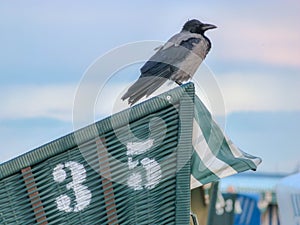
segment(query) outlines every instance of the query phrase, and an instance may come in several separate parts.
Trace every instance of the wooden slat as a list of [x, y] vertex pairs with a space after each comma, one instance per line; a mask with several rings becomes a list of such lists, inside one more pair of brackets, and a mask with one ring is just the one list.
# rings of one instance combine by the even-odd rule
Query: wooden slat
[[106, 207], [106, 212], [109, 220], [108, 224], [111, 225], [113, 224], [116, 225], [118, 224], [117, 214], [114, 194], [113, 185], [111, 181], [111, 176], [110, 167], [108, 159], [108, 153], [106, 148], [104, 144], [102, 143], [105, 143], [105, 139], [101, 138], [96, 140], [97, 150], [99, 161], [100, 168], [99, 169], [100, 174], [102, 177], [102, 185], [104, 192], [104, 199]]
[[42, 202], [40, 199], [39, 194], [36, 183], [35, 182], [34, 176], [32, 172], [31, 167], [28, 167], [21, 170], [21, 171], [27, 190], [28, 195], [31, 202], [31, 205], [33, 209], [36, 221], [36, 222], [42, 224], [40, 225], [44, 225], [48, 224], [47, 219], [45, 215], [45, 212], [43, 207]]

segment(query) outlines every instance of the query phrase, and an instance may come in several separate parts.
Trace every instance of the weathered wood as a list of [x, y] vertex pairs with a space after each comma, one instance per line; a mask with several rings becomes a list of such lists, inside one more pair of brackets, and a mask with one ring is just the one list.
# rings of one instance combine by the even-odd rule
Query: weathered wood
[[114, 224], [117, 225], [118, 223], [116, 207], [115, 200], [113, 185], [111, 179], [111, 175], [108, 154], [107, 150], [104, 144], [102, 143], [105, 143], [105, 138], [96, 139], [97, 151], [99, 159], [99, 170], [100, 174], [102, 177], [102, 185], [104, 192], [104, 199], [106, 207], [106, 211], [108, 218], [108, 224], [110, 225]]
[[36, 222], [42, 224], [40, 225], [44, 225], [48, 224], [47, 220], [41, 199], [40, 200], [40, 195], [36, 185], [34, 176], [32, 172], [31, 167], [28, 167], [21, 170], [22, 175], [26, 186], [29, 199], [30, 199], [31, 205], [33, 209], [36, 221]]

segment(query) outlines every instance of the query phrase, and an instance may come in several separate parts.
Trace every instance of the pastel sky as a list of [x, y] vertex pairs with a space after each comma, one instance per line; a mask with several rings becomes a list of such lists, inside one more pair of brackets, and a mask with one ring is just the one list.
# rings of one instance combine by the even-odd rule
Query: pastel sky
[[[234, 143], [246, 152], [262, 158], [263, 162], [257, 170], [267, 172], [293, 172], [300, 164], [299, 144], [300, 136], [300, 31], [299, 27], [300, 15], [300, 2], [296, 0], [265, 0], [243, 1], [234, 0], [222, 1], [133, 1], [129, 2], [113, 1], [37, 1], [2, 1], [0, 5], [0, 87], [1, 91], [0, 104], [0, 162], [6, 161], [39, 146], [73, 131], [73, 104], [77, 88], [90, 65], [111, 50], [132, 42], [153, 40], [163, 42], [179, 30], [188, 19], [196, 18], [217, 25], [218, 29], [206, 33], [214, 44], [203, 66], [208, 67], [215, 79], [222, 97], [223, 111], [211, 109], [216, 118], [222, 116], [225, 133], [232, 139]], [[99, 120], [110, 113], [109, 108], [119, 95], [119, 91], [138, 77], [138, 65], [123, 71], [130, 75], [121, 81], [113, 81], [105, 95], [109, 97], [100, 100], [100, 107], [97, 111]], [[209, 99], [214, 99], [215, 91], [205, 93]]]

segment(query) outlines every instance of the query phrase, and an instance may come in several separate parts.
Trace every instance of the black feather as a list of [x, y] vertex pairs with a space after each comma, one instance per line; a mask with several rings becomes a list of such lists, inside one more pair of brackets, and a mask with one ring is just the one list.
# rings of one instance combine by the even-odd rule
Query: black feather
[[[129, 104], [132, 105], [146, 95], [146, 98], [154, 92], [169, 79], [172, 78], [177, 84], [181, 84], [182, 80], [174, 78], [174, 74], [180, 70], [178, 67], [187, 57], [193, 51], [194, 47], [202, 41], [206, 40], [208, 44], [208, 49], [204, 49], [206, 54], [207, 54], [211, 46], [210, 41], [204, 35], [205, 30], [200, 27], [208, 24], [204, 24], [197, 20], [191, 20], [186, 23], [183, 28], [182, 32], [174, 36], [170, 39], [177, 37], [181, 37], [183, 40], [179, 44], [173, 43], [175, 44], [165, 47], [165, 46], [159, 50], [142, 66], [140, 70], [141, 74], [139, 78], [128, 90], [122, 97], [122, 100], [128, 99]], [[197, 38], [191, 33], [196, 33], [201, 34], [202, 38]], [[191, 36], [190, 38], [186, 38], [187, 34]], [[213, 24], [212, 26], [208, 29], [213, 29]], [[190, 77], [194, 74], [189, 74]]]

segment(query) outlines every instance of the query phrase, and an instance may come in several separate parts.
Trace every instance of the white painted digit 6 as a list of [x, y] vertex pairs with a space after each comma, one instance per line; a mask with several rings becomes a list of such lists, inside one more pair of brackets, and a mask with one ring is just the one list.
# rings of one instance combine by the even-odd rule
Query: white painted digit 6
[[58, 164], [53, 170], [53, 177], [55, 181], [59, 183], [63, 182], [66, 178], [67, 174], [64, 168], [69, 168], [70, 172], [71, 170], [72, 181], [66, 185], [66, 189], [73, 189], [76, 203], [74, 207], [71, 206], [71, 198], [66, 195], [61, 195], [58, 197], [56, 199], [57, 208], [61, 211], [70, 212], [78, 212], [82, 210], [89, 205], [92, 197], [90, 190], [86, 186], [82, 185], [86, 178], [86, 171], [83, 165], [73, 161], [69, 161], [64, 164]]

